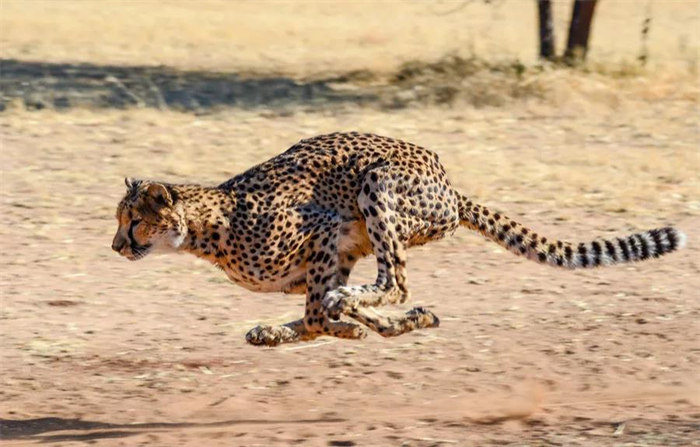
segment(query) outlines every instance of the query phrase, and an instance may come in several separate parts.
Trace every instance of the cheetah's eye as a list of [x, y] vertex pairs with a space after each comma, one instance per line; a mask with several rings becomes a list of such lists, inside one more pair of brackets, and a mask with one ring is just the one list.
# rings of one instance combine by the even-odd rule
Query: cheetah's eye
[[141, 223], [141, 220], [140, 220], [134, 219], [136, 220], [132, 220], [128, 232], [129, 239], [132, 241], [134, 241], [133, 231], [134, 231], [137, 226]]

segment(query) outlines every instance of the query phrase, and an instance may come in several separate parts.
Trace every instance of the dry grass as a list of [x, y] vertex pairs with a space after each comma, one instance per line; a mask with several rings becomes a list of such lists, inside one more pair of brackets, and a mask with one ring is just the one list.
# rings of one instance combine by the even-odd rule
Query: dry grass
[[[360, 2], [27, 2], [3, 1], [0, 17], [0, 57], [20, 60], [4, 66], [4, 91], [0, 108], [151, 107], [198, 111], [229, 107], [326, 107], [331, 103], [375, 105], [386, 109], [437, 104], [482, 106], [505, 106], [517, 101], [545, 101], [566, 109], [595, 108], [601, 103], [613, 109], [638, 100], [699, 100], [698, 69], [698, 1], [684, 1], [642, 5], [634, 2], [602, 2], [597, 13], [587, 66], [571, 69], [537, 64], [534, 2], [483, 3], [415, 2], [366, 3]], [[570, 2], [555, 2], [555, 14], [559, 40], [564, 40]], [[641, 25], [647, 14], [653, 19], [646, 47], [649, 63], [644, 70], [637, 60], [642, 48]], [[30, 61], [63, 65], [30, 65]], [[76, 64], [95, 64], [88, 68]]]
[[[457, 12], [445, 14], [460, 3], [443, 1], [429, 2], [403, 1], [381, 2], [339, 1], [317, 2], [139, 1], [3, 1], [0, 17], [0, 57], [55, 62], [81, 62], [122, 65], [164, 65], [185, 69], [279, 72], [299, 76], [367, 69], [376, 72], [394, 71], [401, 63], [415, 60], [432, 61], [448, 53], [494, 61], [514, 59], [530, 65], [538, 56], [535, 1], [469, 2]], [[592, 35], [590, 58], [593, 63], [622, 64], [635, 62], [641, 51], [641, 30], [647, 9], [651, 8], [652, 20], [648, 43], [649, 62], [651, 66], [673, 67], [677, 70], [697, 69], [700, 37], [698, 1], [643, 2], [605, 1], [599, 5]], [[559, 49], [563, 47], [571, 6], [569, 1], [554, 1], [555, 24]]]

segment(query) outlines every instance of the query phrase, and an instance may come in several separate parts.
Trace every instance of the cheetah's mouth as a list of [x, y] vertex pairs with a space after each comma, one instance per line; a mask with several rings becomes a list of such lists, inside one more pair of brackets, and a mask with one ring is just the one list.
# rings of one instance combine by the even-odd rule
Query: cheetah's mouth
[[127, 259], [134, 261], [141, 259], [147, 255], [152, 247], [151, 244], [144, 245], [142, 246], [132, 242], [130, 249], [130, 254], [126, 255]]

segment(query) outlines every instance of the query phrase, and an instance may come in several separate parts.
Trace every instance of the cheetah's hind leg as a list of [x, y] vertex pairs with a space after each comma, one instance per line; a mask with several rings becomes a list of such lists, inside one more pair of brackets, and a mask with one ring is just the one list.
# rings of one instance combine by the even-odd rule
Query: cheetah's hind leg
[[430, 311], [421, 307], [417, 307], [410, 310], [403, 316], [385, 316], [379, 313], [374, 308], [359, 308], [351, 310], [348, 315], [357, 321], [367, 326], [384, 337], [391, 337], [398, 336], [417, 329], [438, 327], [440, 322], [438, 317]]
[[387, 192], [394, 187], [389, 166], [372, 169], [364, 178], [361, 191], [358, 197], [358, 205], [365, 219], [365, 224], [376, 259], [378, 271], [375, 283], [356, 286], [341, 286], [330, 291], [324, 296], [323, 305], [325, 311], [331, 318], [336, 319], [342, 314], [348, 315], [351, 310], [363, 307], [373, 307], [407, 301], [409, 294], [406, 284], [406, 262], [405, 245], [399, 235], [402, 225], [401, 218], [396, 211], [395, 194]]
[[409, 296], [406, 280], [406, 246], [411, 240], [423, 243], [439, 239], [455, 230], [459, 225], [458, 202], [457, 197], [445, 178], [444, 171], [437, 167], [419, 172], [409, 172], [404, 167], [386, 164], [368, 171], [364, 178], [358, 198], [358, 206], [363, 215], [367, 231], [377, 262], [378, 274], [374, 284], [337, 288], [327, 293], [324, 298], [324, 309], [332, 319], [344, 314], [364, 324], [384, 336], [395, 336], [420, 328], [437, 327], [440, 321], [434, 314], [422, 308], [415, 308], [402, 316], [386, 317], [369, 308], [406, 301]]

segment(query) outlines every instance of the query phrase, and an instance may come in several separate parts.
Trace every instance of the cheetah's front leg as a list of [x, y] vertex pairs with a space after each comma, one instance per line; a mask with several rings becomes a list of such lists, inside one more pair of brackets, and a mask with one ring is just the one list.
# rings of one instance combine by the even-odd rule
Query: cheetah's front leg
[[310, 341], [318, 337], [319, 334], [309, 332], [304, 325], [303, 320], [299, 319], [279, 326], [265, 326], [259, 325], [249, 331], [246, 335], [246, 341], [252, 345], [263, 346], [276, 346], [285, 343], [291, 343], [301, 341]]
[[313, 211], [309, 217], [302, 209], [298, 215], [314, 220], [307, 222], [307, 237], [300, 252], [304, 254], [304, 264], [306, 268], [306, 306], [304, 318], [279, 326], [258, 326], [246, 334], [246, 340], [254, 345], [276, 346], [281, 344], [302, 341], [309, 341], [323, 335], [349, 339], [360, 339], [366, 337], [366, 330], [356, 323], [331, 321], [323, 311], [322, 299], [327, 292], [338, 286], [338, 282], [346, 281], [348, 276], [344, 273], [339, 276], [337, 246], [340, 223], [340, 218], [332, 213], [320, 214]]

